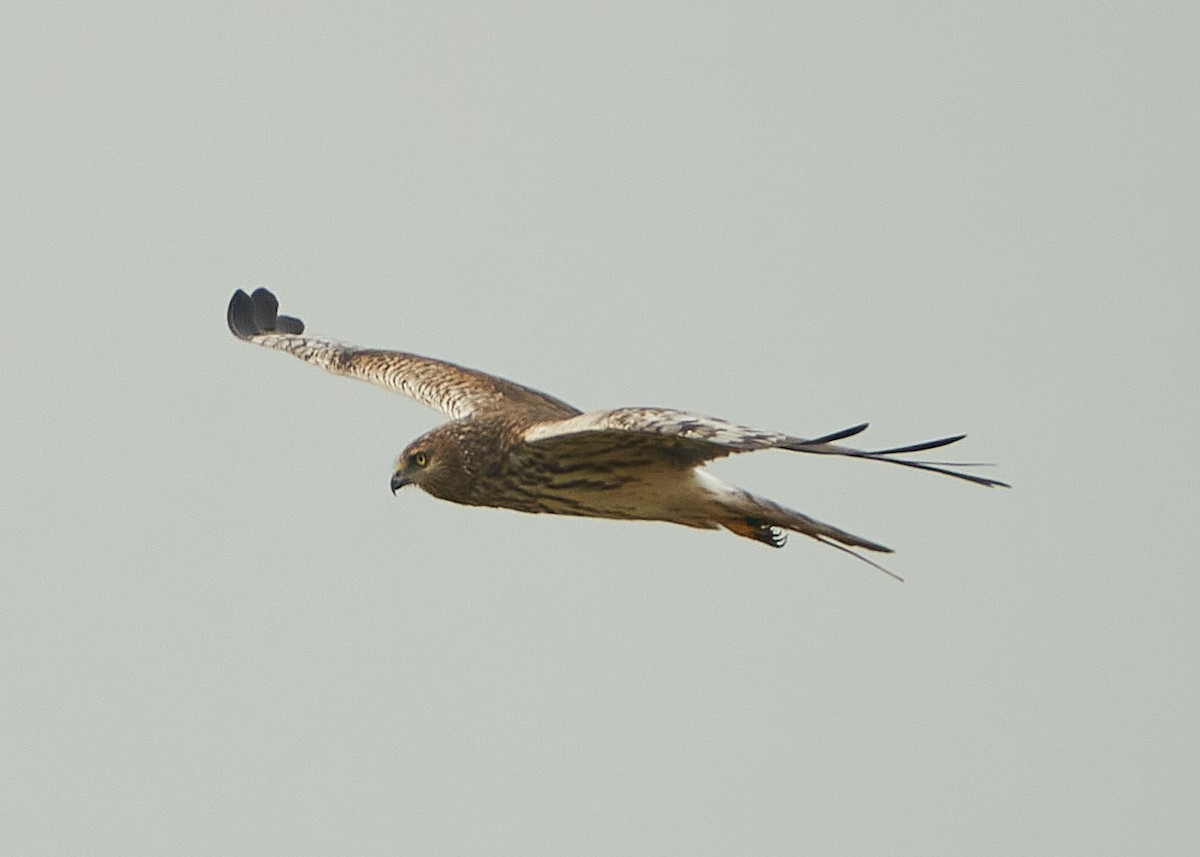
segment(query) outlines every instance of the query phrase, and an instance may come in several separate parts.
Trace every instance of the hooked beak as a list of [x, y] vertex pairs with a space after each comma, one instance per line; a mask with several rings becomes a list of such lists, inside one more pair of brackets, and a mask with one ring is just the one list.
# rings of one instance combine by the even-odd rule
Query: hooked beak
[[401, 488], [411, 483], [411, 481], [398, 473], [391, 476], [390, 487], [393, 495]]

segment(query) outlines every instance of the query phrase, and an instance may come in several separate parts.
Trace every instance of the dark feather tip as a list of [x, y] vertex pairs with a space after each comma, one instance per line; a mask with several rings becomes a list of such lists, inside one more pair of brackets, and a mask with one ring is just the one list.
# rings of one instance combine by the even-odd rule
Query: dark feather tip
[[301, 320], [293, 317], [278, 315], [278, 301], [269, 290], [260, 287], [250, 295], [239, 289], [232, 295], [227, 312], [227, 320], [231, 331], [240, 339], [248, 340], [258, 335], [268, 333], [301, 334], [305, 328]]
[[276, 317], [276, 330], [281, 333], [298, 335], [304, 333], [304, 324], [299, 318], [281, 315]]
[[227, 311], [227, 322], [232, 333], [237, 337], [244, 340], [249, 339], [258, 333], [254, 319], [254, 303], [251, 297], [239, 288], [231, 298]]
[[871, 452], [871, 454], [878, 455], [888, 455], [922, 451], [943, 447], [957, 442], [965, 438], [966, 434], [960, 434], [954, 436], [882, 450], [876, 450]]
[[270, 332], [276, 329], [275, 325], [278, 309], [278, 301], [270, 291], [260, 287], [252, 293], [255, 325], [260, 332]]
[[828, 434], [815, 438], [803, 441], [807, 445], [814, 445], [833, 442], [847, 438], [861, 433], [868, 427], [868, 423], [864, 422], [851, 427]]

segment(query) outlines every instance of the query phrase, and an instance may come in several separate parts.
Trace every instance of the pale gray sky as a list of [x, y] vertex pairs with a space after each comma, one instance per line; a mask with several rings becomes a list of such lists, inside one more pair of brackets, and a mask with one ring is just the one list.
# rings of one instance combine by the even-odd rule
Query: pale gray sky
[[[0, 443], [0, 851], [6, 854], [975, 855], [1193, 854], [1200, 832], [1197, 516], [1200, 337], [1198, 14], [1192, 4], [1003, 3], [587, 5], [532, 2], [330, 6], [29, 3], [6, 7], [0, 29], [3, 253]], [[966, 430], [962, 453], [1016, 487], [998, 492], [885, 466], [772, 453], [719, 462], [720, 476], [890, 546], [904, 585], [799, 536], [779, 552], [721, 533], [462, 508], [387, 487], [393, 456], [441, 417], [403, 399], [235, 342], [223, 320], [230, 292], [264, 284], [319, 335], [445, 357], [542, 388], [588, 410], [639, 403], [686, 408], [772, 429], [815, 435], [866, 419], [883, 446]]]

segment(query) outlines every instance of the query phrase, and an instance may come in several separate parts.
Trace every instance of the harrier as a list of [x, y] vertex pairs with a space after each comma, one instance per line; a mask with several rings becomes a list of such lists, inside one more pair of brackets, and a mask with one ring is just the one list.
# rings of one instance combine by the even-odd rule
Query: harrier
[[703, 463], [732, 454], [770, 449], [871, 459], [944, 474], [984, 486], [1004, 486], [1002, 482], [948, 469], [968, 464], [904, 459], [895, 456], [943, 447], [962, 439], [964, 434], [872, 452], [835, 444], [864, 431], [866, 423], [810, 439], [755, 429], [680, 410], [637, 406], [586, 413], [553, 396], [491, 375], [443, 361], [397, 351], [360, 348], [306, 335], [301, 320], [280, 314], [274, 294], [259, 287], [251, 296], [238, 289], [232, 296], [227, 313], [228, 326], [238, 339], [286, 352], [336, 374], [350, 376], [396, 391], [443, 412], [450, 420], [416, 439], [400, 454], [389, 483], [393, 492], [412, 484], [439, 498], [467, 505], [511, 508], [523, 512], [671, 522], [698, 528], [726, 530], [773, 547], [783, 547], [788, 529], [853, 555], [892, 576], [898, 577], [852, 548], [888, 553], [890, 549], [725, 483], [701, 469]]

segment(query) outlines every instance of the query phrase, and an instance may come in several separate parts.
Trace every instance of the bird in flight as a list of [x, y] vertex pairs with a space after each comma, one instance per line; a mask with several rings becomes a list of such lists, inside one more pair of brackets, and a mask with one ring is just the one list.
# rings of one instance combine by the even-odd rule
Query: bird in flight
[[759, 430], [680, 410], [651, 407], [629, 407], [587, 413], [540, 391], [456, 364], [398, 351], [363, 348], [305, 335], [301, 320], [280, 314], [274, 294], [261, 287], [249, 295], [237, 289], [226, 310], [229, 329], [240, 340], [285, 352], [336, 374], [363, 380], [405, 395], [444, 413], [450, 420], [416, 439], [401, 452], [389, 481], [393, 493], [411, 484], [438, 498], [465, 505], [499, 507], [529, 512], [634, 520], [665, 521], [703, 529], [722, 529], [773, 547], [783, 547], [789, 529], [846, 552], [900, 580], [897, 575], [853, 549], [890, 553], [891, 549], [725, 483], [701, 468], [706, 462], [736, 453], [773, 449], [883, 461], [947, 475], [980, 485], [1007, 487], [1005, 483], [952, 469], [971, 464], [905, 459], [897, 456], [943, 447], [962, 439], [964, 434], [870, 452], [837, 444], [865, 430], [866, 423], [811, 439]]

